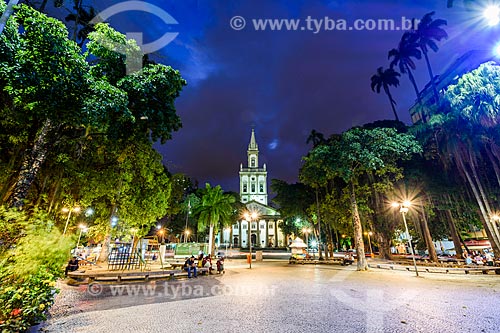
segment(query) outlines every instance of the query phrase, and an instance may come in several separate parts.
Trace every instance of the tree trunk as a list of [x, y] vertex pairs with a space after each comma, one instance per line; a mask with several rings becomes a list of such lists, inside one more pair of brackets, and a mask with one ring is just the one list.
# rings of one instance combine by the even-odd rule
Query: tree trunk
[[386, 85], [384, 85], [384, 89], [390, 101], [391, 107], [394, 114], [395, 118], [396, 121], [400, 121], [400, 120], [396, 111], [395, 107], [395, 103], [394, 99], [393, 99], [389, 89]]
[[316, 199], [317, 216], [318, 230], [318, 246], [319, 260], [323, 260], [321, 240], [321, 219], [320, 214], [319, 199], [318, 188], [316, 188], [316, 193], [315, 191]]
[[[215, 251], [214, 242], [214, 226], [211, 222], [209, 229], [209, 247], [208, 247], [210, 252], [210, 256], [214, 256], [214, 249]], [[250, 240], [251, 242], [251, 239]]]
[[[482, 217], [481, 221], [489, 239], [495, 256], [500, 256], [500, 242], [497, 238], [495, 233], [491, 230], [492, 226], [490, 224], [490, 217], [488, 214], [487, 209], [484, 200], [486, 199], [481, 196], [478, 189], [466, 167], [459, 151], [455, 155], [456, 162], [458, 167], [465, 177], [472, 191], [481, 212]], [[473, 166], [470, 167], [473, 168]]]
[[438, 262], [437, 254], [433, 243], [431, 234], [429, 229], [426, 215], [425, 210], [422, 210], [422, 218], [420, 221], [421, 226], [423, 234], [428, 251], [430, 259], [434, 262]]
[[108, 260], [110, 244], [111, 239], [111, 235], [109, 234], [105, 236], [101, 249], [98, 260], [96, 260], [100, 263], [106, 263]]
[[448, 224], [456, 253], [456, 257], [458, 258], [462, 258], [463, 256], [463, 251], [461, 245], [460, 238], [454, 222], [453, 219], [452, 214], [450, 210], [446, 210], [445, 212], [447, 217]]
[[490, 231], [491, 236], [488, 236], [491, 243], [496, 243], [497, 251], [497, 255], [500, 256], [499, 252], [500, 250], [500, 234], [495, 222], [491, 223], [491, 217], [493, 213], [490, 207], [487, 195], [477, 173], [477, 170], [475, 160], [472, 155], [472, 151], [469, 150], [468, 155], [474, 180], [475, 180], [485, 207], [486, 208], [487, 216], [485, 215], [486, 223], [490, 228], [489, 233]]
[[390, 260], [392, 259], [392, 254], [390, 249], [391, 247], [391, 239], [384, 233], [376, 233], [379, 245], [379, 252], [380, 258]]
[[360, 271], [368, 270], [368, 266], [366, 261], [365, 254], [363, 239], [363, 234], [362, 227], [359, 215], [357, 203], [356, 199], [355, 194], [354, 184], [351, 183], [351, 190], [350, 197], [352, 214], [354, 231], [354, 238], [356, 247], [357, 259], [357, 270]]
[[14, 12], [14, 8], [13, 7], [18, 4], [19, 0], [10, 0], [4, 12], [0, 18], [0, 35], [1, 35], [10, 17], [13, 13]]
[[28, 192], [42, 165], [45, 161], [48, 150], [48, 135], [52, 127], [52, 123], [48, 118], [44, 123], [39, 133], [36, 141], [30, 153], [25, 155], [13, 192], [9, 200], [9, 205], [12, 207], [16, 207], [21, 208], [24, 204], [24, 200], [27, 198]]
[[489, 148], [485, 145], [485, 149], [488, 157], [493, 167], [493, 168], [496, 178], [498, 184], [500, 187], [500, 169], [492, 153]]
[[334, 249], [333, 242], [332, 229], [330, 224], [328, 224], [328, 244], [329, 242], [327, 249], [327, 253], [329, 254], [330, 258], [333, 258], [333, 247]]
[[439, 97], [434, 79], [434, 75], [432, 71], [432, 70], [428, 56], [427, 52], [424, 52], [423, 51], [427, 66], [431, 82], [431, 85], [433, 89], [433, 92], [435, 100], [435, 104], [438, 104], [439, 100]]

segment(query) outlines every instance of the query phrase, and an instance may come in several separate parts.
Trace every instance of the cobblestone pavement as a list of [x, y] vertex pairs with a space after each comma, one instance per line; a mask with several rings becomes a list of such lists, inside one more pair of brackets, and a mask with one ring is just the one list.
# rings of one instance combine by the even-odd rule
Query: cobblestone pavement
[[354, 267], [310, 265], [289, 265], [280, 261], [253, 263], [251, 271], [242, 260], [226, 261], [226, 274], [171, 281], [156, 281], [137, 283], [108, 284], [102, 283], [75, 287], [61, 284], [62, 291], [51, 311], [52, 317], [40, 330], [49, 332], [263, 332], [499, 332], [500, 280], [499, 275], [462, 275], [424, 274], [419, 279], [409, 272], [372, 270], [365, 272], [356, 272]]

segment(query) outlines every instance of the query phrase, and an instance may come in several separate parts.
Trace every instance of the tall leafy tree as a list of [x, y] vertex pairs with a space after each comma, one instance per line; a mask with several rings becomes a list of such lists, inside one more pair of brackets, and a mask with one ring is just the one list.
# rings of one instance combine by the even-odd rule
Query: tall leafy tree
[[[445, 161], [453, 162], [472, 191], [480, 210], [485, 230], [496, 254], [500, 253], [500, 234], [495, 222], [491, 217], [495, 214], [492, 204], [491, 186], [488, 191], [488, 175], [496, 175], [498, 185], [500, 183], [499, 170], [500, 154], [498, 136], [500, 116], [499, 112], [500, 100], [497, 96], [500, 92], [500, 67], [491, 63], [486, 63], [469, 73], [464, 74], [455, 85], [449, 86], [444, 95], [445, 101], [449, 102], [451, 111], [443, 115], [434, 115], [432, 124]], [[493, 172], [484, 172], [489, 169]]]
[[[6, 91], [13, 105], [10, 114], [29, 129], [24, 159], [10, 195], [10, 203], [15, 206], [22, 206], [30, 188], [53, 145], [66, 134], [90, 136], [105, 135], [112, 140], [139, 140], [150, 143], [157, 140], [164, 142], [171, 138], [171, 132], [181, 128], [180, 118], [176, 114], [174, 101], [185, 83], [178, 72], [167, 66], [150, 64], [140, 71], [126, 75], [127, 55], [133, 56], [141, 53], [134, 41], [127, 41], [124, 35], [118, 33], [104, 24], [98, 25], [95, 32], [91, 34], [87, 53], [83, 54], [75, 43], [67, 39], [67, 33], [61, 22], [51, 19], [27, 6], [22, 5], [15, 16], [18, 24], [19, 47], [5, 49], [15, 53], [12, 61], [2, 63]], [[104, 41], [113, 41], [111, 49]], [[92, 60], [91, 65], [85, 60], [86, 55]], [[140, 55], [137, 61], [142, 62]], [[54, 52], [54, 46], [59, 50]]]
[[209, 230], [209, 249], [212, 256], [215, 252], [215, 236], [214, 229], [219, 230], [221, 225], [229, 225], [234, 221], [230, 220], [233, 215], [233, 205], [236, 201], [234, 196], [230, 194], [224, 193], [220, 185], [212, 187], [208, 182], [205, 187], [203, 195], [199, 204], [194, 209], [194, 213], [198, 218], [198, 232], [203, 232], [208, 226]]
[[447, 32], [441, 27], [447, 24], [447, 21], [442, 19], [433, 19], [432, 17], [435, 13], [434, 11], [424, 15], [424, 17], [420, 20], [416, 31], [415, 32], [418, 38], [418, 45], [424, 56], [427, 65], [436, 104], [439, 100], [439, 97], [436, 86], [432, 69], [428, 55], [428, 50], [430, 49], [437, 53], [439, 48], [436, 43], [448, 37]]
[[[62, 126], [79, 126], [85, 117], [84, 111], [85, 97], [91, 93], [90, 86], [89, 67], [76, 44], [67, 39], [67, 32], [63, 24], [55, 19], [49, 18], [29, 7], [21, 5], [15, 16], [18, 23], [23, 29], [19, 31], [21, 44], [15, 55], [16, 62], [7, 69], [7, 84], [6, 89], [14, 103], [14, 107], [20, 117], [25, 117], [38, 126], [36, 135], [30, 148], [26, 153], [10, 201], [13, 206], [22, 206], [30, 187], [46, 157], [49, 148], [53, 141], [54, 137]], [[114, 96], [117, 103], [123, 101], [123, 97]]]
[[363, 233], [356, 195], [357, 189], [360, 185], [361, 177], [367, 173], [379, 171], [389, 167], [393, 167], [398, 160], [410, 158], [412, 154], [421, 152], [421, 147], [412, 135], [404, 133], [398, 133], [395, 129], [385, 128], [366, 129], [354, 128], [342, 134], [341, 139], [327, 146], [320, 146], [313, 150], [304, 159], [306, 164], [313, 164], [322, 161], [329, 178], [340, 177], [346, 182], [349, 193], [357, 256], [357, 270], [367, 270], [363, 240]]
[[371, 77], [371, 87], [372, 91], [377, 91], [375, 92], [380, 93], [382, 87], [388, 97], [390, 102], [391, 107], [395, 117], [395, 121], [399, 121], [399, 118], [395, 108], [396, 103], [392, 96], [390, 92], [389, 86], [398, 87], [399, 83], [399, 78], [400, 74], [392, 68], [389, 68], [384, 70], [383, 67], [379, 67], [376, 74]]

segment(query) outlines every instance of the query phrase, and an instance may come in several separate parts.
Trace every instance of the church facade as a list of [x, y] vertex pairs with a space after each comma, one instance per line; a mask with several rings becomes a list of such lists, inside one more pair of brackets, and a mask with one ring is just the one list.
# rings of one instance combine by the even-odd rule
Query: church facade
[[243, 218], [229, 228], [222, 232], [222, 242], [233, 247], [248, 248], [250, 240], [253, 248], [276, 247], [281, 247], [286, 246], [285, 237], [279, 226], [281, 218], [277, 210], [272, 207], [268, 206], [267, 169], [266, 164], [260, 166], [259, 161], [259, 151], [255, 136], [254, 130], [252, 129], [250, 141], [247, 152], [247, 167], [240, 163], [239, 178], [239, 190], [241, 201], [245, 205], [248, 212], [254, 212], [258, 215], [255, 220], [248, 221]]

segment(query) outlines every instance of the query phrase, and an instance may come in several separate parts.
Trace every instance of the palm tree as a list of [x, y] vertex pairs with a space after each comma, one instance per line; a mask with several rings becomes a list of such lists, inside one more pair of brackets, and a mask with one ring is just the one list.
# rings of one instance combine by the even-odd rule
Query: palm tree
[[418, 44], [420, 49], [424, 55], [430, 77], [431, 83], [433, 89], [435, 101], [437, 104], [439, 98], [436, 86], [434, 79], [434, 75], [432, 70], [428, 56], [428, 51], [430, 47], [436, 53], [439, 49], [435, 41], [440, 41], [444, 38], [445, 40], [448, 36], [445, 30], [440, 27], [447, 24], [447, 20], [439, 19], [433, 20], [432, 17], [435, 13], [434, 11], [426, 14], [420, 21], [416, 32], [418, 38]]
[[390, 68], [394, 68], [394, 66], [398, 66], [400, 73], [404, 74], [408, 74], [410, 80], [415, 90], [418, 102], [421, 104], [421, 100], [419, 91], [416, 84], [412, 71], [416, 69], [416, 65], [412, 58], [421, 59], [421, 51], [419, 50], [418, 39], [417, 35], [413, 32], [404, 33], [398, 46], [398, 48], [395, 48], [389, 51], [388, 58], [393, 58], [390, 64]]
[[375, 92], [380, 93], [382, 87], [389, 99], [396, 121], [399, 121], [399, 118], [395, 108], [396, 103], [393, 98], [390, 92], [389, 87], [390, 86], [398, 87], [399, 83], [399, 79], [400, 73], [391, 68], [384, 70], [383, 67], [379, 67], [376, 74], [371, 77], [371, 87], [372, 91], [377, 91]]
[[313, 148], [317, 147], [318, 145], [326, 143], [326, 141], [323, 134], [313, 129], [308, 137], [306, 141], [306, 144], [312, 143], [313, 144]]
[[[72, 39], [75, 41], [79, 40], [78, 45], [82, 47], [87, 37], [94, 29], [94, 24], [89, 23], [97, 16], [95, 8], [90, 6], [88, 10], [84, 8], [83, 4], [83, 0], [74, 0], [74, 4], [73, 8], [75, 11], [74, 13], [70, 13], [65, 19], [67, 22], [74, 21], [73, 33]], [[78, 26], [82, 26], [80, 30], [78, 30]]]
[[207, 182], [201, 201], [194, 209], [194, 214], [198, 216], [198, 232], [203, 231], [209, 226], [209, 251], [212, 256], [214, 253], [215, 247], [214, 240], [215, 236], [214, 233], [214, 228], [219, 227], [221, 223], [224, 225], [230, 224], [234, 209], [232, 205], [235, 203], [235, 197], [230, 194], [225, 194], [220, 186], [213, 187]]

